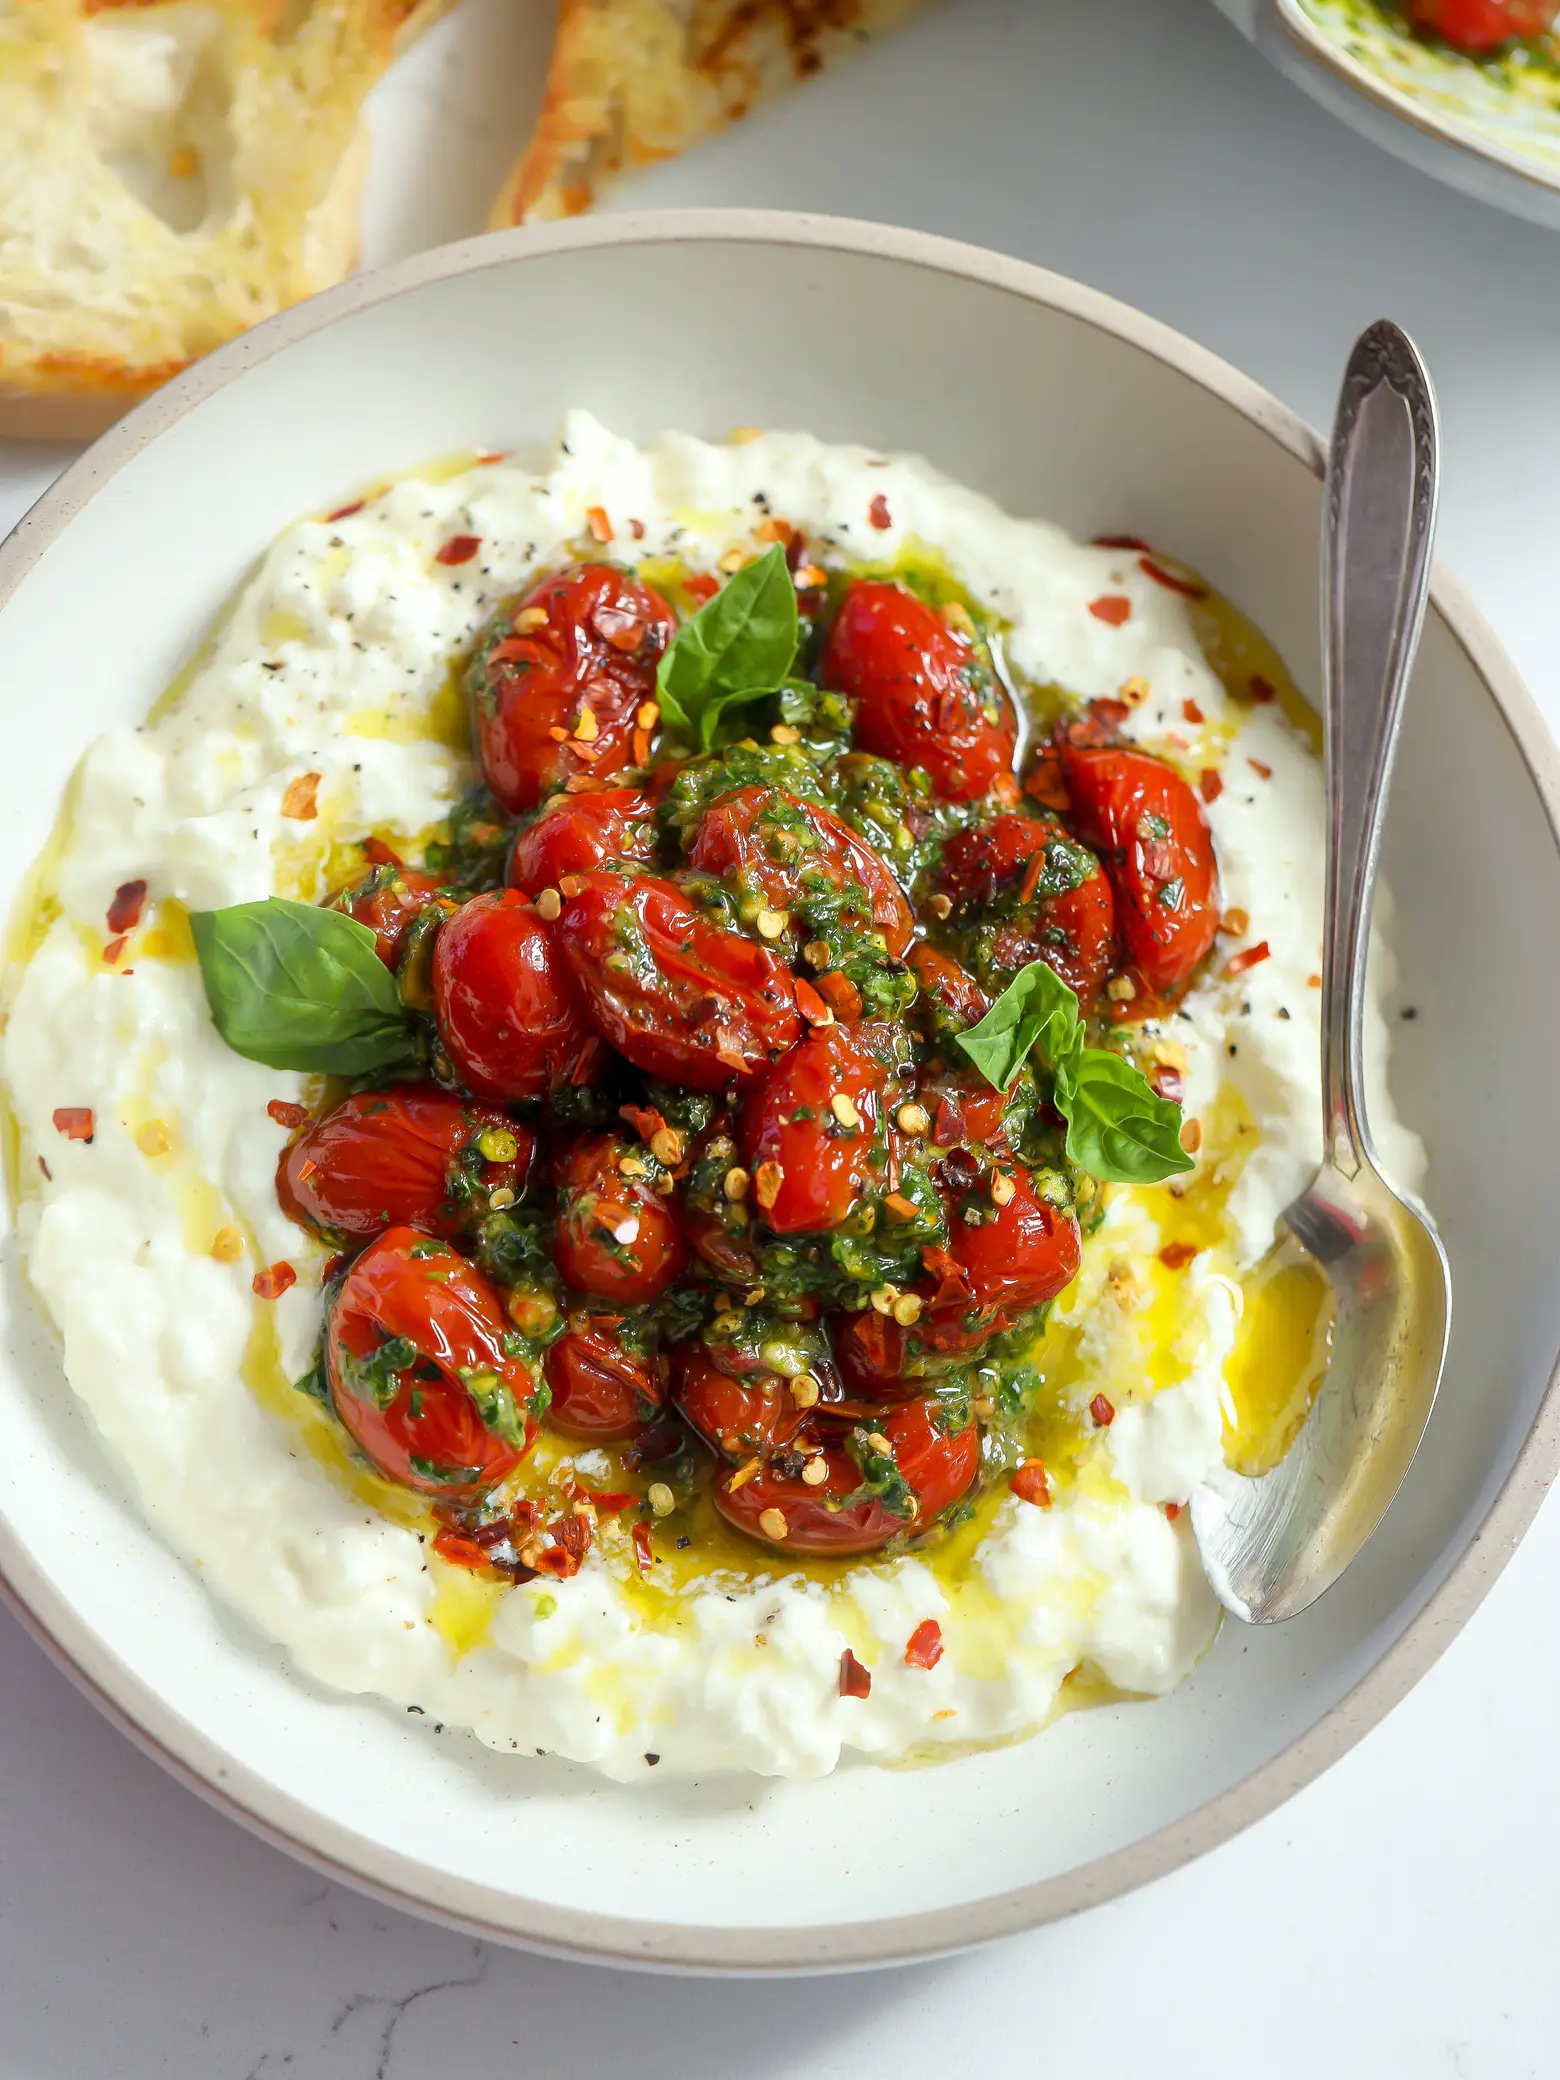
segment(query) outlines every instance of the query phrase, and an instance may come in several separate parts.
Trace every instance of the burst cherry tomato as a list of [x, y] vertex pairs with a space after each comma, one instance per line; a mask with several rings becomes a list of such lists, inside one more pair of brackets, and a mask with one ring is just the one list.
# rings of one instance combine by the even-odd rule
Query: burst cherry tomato
[[[926, 1380], [979, 1353], [1006, 1322], [999, 1309], [975, 1307], [970, 1300], [951, 1300], [939, 1306], [927, 1305], [915, 1324], [907, 1327], [873, 1310], [837, 1318], [833, 1326], [836, 1355], [847, 1389], [870, 1403], [909, 1399], [924, 1388]], [[930, 1287], [916, 1295], [929, 1302], [935, 1289]]]
[[569, 1437], [600, 1443], [624, 1441], [636, 1436], [655, 1417], [664, 1397], [654, 1363], [640, 1352], [624, 1346], [616, 1332], [621, 1318], [582, 1316], [572, 1319], [562, 1338], [548, 1351], [545, 1368], [551, 1396], [547, 1417], [550, 1427]]
[[954, 632], [938, 614], [900, 586], [858, 579], [848, 589], [821, 660], [820, 682], [855, 699], [857, 748], [927, 770], [938, 793], [953, 801], [973, 800], [986, 794], [1012, 769], [1016, 738], [1012, 714], [1006, 697], [972, 643]]
[[[864, 1488], [862, 1471], [853, 1455], [829, 1435], [830, 1426], [810, 1424], [791, 1441], [766, 1453], [761, 1473], [732, 1490], [729, 1476], [717, 1476], [713, 1494], [718, 1511], [735, 1527], [765, 1543], [796, 1552], [844, 1557], [876, 1550], [897, 1535], [926, 1528], [968, 1489], [979, 1468], [979, 1437], [973, 1425], [949, 1435], [934, 1397], [922, 1396], [879, 1417], [876, 1428], [915, 1501], [913, 1517], [896, 1515], [877, 1492]], [[823, 1482], [810, 1483], [802, 1476], [809, 1457], [821, 1457], [827, 1470]]]
[[989, 1001], [973, 978], [955, 961], [923, 942], [912, 949], [908, 962], [919, 983], [934, 1033], [944, 1028], [952, 1034], [979, 1022], [989, 1008]]
[[327, 1324], [326, 1361], [332, 1402], [340, 1419], [366, 1457], [385, 1477], [405, 1487], [451, 1500], [478, 1494], [508, 1476], [534, 1442], [536, 1381], [526, 1365], [505, 1349], [509, 1326], [496, 1293], [479, 1271], [445, 1242], [398, 1226], [372, 1242], [350, 1269], [331, 1307]]
[[549, 887], [556, 888], [565, 875], [586, 873], [616, 861], [648, 862], [654, 858], [656, 835], [653, 807], [647, 795], [634, 788], [623, 787], [559, 796], [517, 837], [509, 860], [508, 884], [536, 897]]
[[691, 868], [728, 880], [768, 908], [788, 914], [810, 894], [836, 896], [845, 890], [865, 896], [866, 912], [843, 911], [844, 921], [881, 930], [890, 957], [901, 958], [913, 939], [914, 918], [904, 892], [886, 861], [830, 810], [773, 787], [747, 786], [719, 799], [704, 813], [687, 856]]
[[557, 1176], [558, 1210], [553, 1242], [554, 1261], [566, 1283], [599, 1298], [631, 1306], [651, 1301], [682, 1277], [687, 1267], [687, 1249], [667, 1201], [656, 1195], [646, 1182], [621, 1174], [620, 1163], [626, 1157], [636, 1161], [627, 1142], [613, 1135], [593, 1135], [578, 1141], [561, 1160]]
[[586, 1081], [601, 1051], [550, 927], [522, 894], [508, 888], [484, 894], [463, 905], [440, 930], [434, 952], [432, 979], [435, 1012], [444, 1046], [468, 1088], [484, 1096], [514, 1101], [537, 1098], [571, 1080]]
[[438, 898], [440, 884], [427, 874], [398, 865], [386, 864], [374, 867], [362, 880], [334, 892], [324, 906], [343, 912], [375, 932], [379, 958], [394, 971], [403, 940], [412, 923]]
[[734, 1378], [698, 1343], [678, 1346], [674, 1401], [686, 1420], [715, 1453], [736, 1464], [788, 1438], [804, 1421], [783, 1380], [771, 1372], [754, 1378]]
[[671, 610], [657, 592], [609, 565], [587, 563], [551, 573], [515, 604], [510, 615], [512, 630], [478, 651], [471, 677], [475, 733], [485, 778], [494, 795], [512, 814], [526, 811], [578, 773], [604, 780], [633, 762], [638, 709], [654, 697], [656, 667], [677, 626]]
[[600, 872], [583, 877], [579, 892], [565, 900], [560, 926], [563, 947], [596, 1027], [621, 1054], [651, 1075], [705, 1092], [752, 1079], [801, 1035], [790, 971], [766, 947], [709, 922], [674, 883], [651, 877], [630, 878]]
[[1128, 959], [1153, 994], [1169, 999], [1183, 989], [1213, 944], [1218, 922], [1217, 870], [1211, 835], [1195, 792], [1175, 771], [1149, 754], [1123, 747], [1078, 747], [1063, 743], [1060, 760], [1070, 800], [1069, 824], [1101, 857], [1115, 892], [1117, 920]]
[[1014, 813], [953, 837], [945, 850], [938, 887], [952, 901], [955, 926], [977, 924], [977, 964], [983, 977], [997, 989], [1032, 960], [1044, 960], [1075, 992], [1085, 1013], [1092, 1008], [1108, 976], [1115, 947], [1115, 907], [1110, 884], [1092, 855], [1068, 837], [1056, 820]]
[[[877, 1144], [881, 1100], [887, 1077], [883, 1066], [863, 1042], [862, 1028], [816, 1027], [768, 1071], [746, 1100], [740, 1125], [744, 1162], [755, 1180], [762, 1219], [774, 1233], [788, 1235], [837, 1226], [854, 1209], [867, 1182]], [[776, 1195], [769, 1196], [775, 1173], [763, 1171], [766, 1164], [779, 1167]]]
[[[495, 1109], [426, 1085], [400, 1085], [387, 1090], [351, 1095], [284, 1151], [277, 1173], [277, 1194], [286, 1213], [301, 1224], [356, 1243], [393, 1226], [409, 1225], [449, 1239], [486, 1211], [488, 1194], [495, 1189], [523, 1190], [533, 1149], [531, 1132]], [[501, 1154], [492, 1161], [478, 1144], [480, 1136]]]
[[1406, 0], [1406, 11], [1413, 27], [1422, 34], [1433, 35], [1472, 55], [1486, 55], [1515, 40], [1536, 37], [1553, 27], [1558, 11], [1555, 0]]
[[[1022, 1166], [1010, 1166], [1006, 1174], [1013, 1193], [1005, 1205], [996, 1204], [994, 1191], [979, 1226], [970, 1225], [956, 1209], [950, 1209], [948, 1250], [976, 1308], [998, 1308], [1009, 1311], [1039, 1307], [1057, 1296], [1076, 1277], [1081, 1261], [1080, 1233], [1074, 1215], [1038, 1194], [1031, 1173]], [[994, 1172], [991, 1181], [995, 1186], [1002, 1172]]]

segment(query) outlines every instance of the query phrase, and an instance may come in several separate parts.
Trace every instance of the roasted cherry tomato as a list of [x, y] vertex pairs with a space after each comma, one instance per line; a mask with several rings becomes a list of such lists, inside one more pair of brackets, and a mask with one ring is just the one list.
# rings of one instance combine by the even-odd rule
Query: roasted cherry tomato
[[1093, 854], [1071, 839], [1056, 820], [1012, 812], [950, 839], [944, 853], [938, 888], [953, 904], [953, 927], [975, 926], [975, 964], [983, 981], [997, 991], [1031, 960], [1044, 960], [1075, 992], [1085, 1013], [1092, 1008], [1109, 973], [1115, 948], [1115, 906], [1110, 885]]
[[581, 1315], [571, 1319], [563, 1337], [549, 1349], [544, 1366], [551, 1394], [547, 1418], [550, 1427], [569, 1437], [600, 1443], [630, 1440], [655, 1418], [664, 1398], [656, 1367], [650, 1358], [624, 1345], [617, 1333], [622, 1318]]
[[324, 906], [343, 912], [375, 932], [379, 958], [394, 971], [401, 947], [410, 925], [439, 897], [440, 884], [431, 876], [396, 864], [375, 865], [362, 880], [334, 892]]
[[565, 875], [582, 874], [617, 861], [647, 863], [655, 857], [656, 831], [653, 806], [648, 796], [636, 788], [622, 787], [560, 796], [517, 836], [510, 858], [507, 877], [509, 884], [533, 896], [558, 886]]
[[1101, 857], [1115, 893], [1117, 921], [1128, 960], [1153, 994], [1169, 999], [1183, 989], [1213, 944], [1218, 922], [1217, 870], [1211, 835], [1194, 789], [1167, 765], [1149, 754], [1123, 747], [1061, 745], [1061, 764], [1070, 800], [1069, 823], [1078, 836]]
[[684, 1241], [668, 1202], [656, 1195], [647, 1183], [622, 1173], [622, 1160], [639, 1161], [628, 1143], [613, 1135], [592, 1135], [579, 1140], [563, 1157], [557, 1169], [557, 1218], [553, 1242], [553, 1259], [565, 1282], [596, 1297], [627, 1305], [646, 1304], [682, 1277], [688, 1263]]
[[[976, 1309], [997, 1308], [1010, 1311], [1039, 1307], [1057, 1296], [1077, 1275], [1082, 1257], [1078, 1224], [1070, 1210], [1054, 1205], [1036, 1191], [1033, 1175], [1019, 1164], [991, 1172], [991, 1203], [981, 1206], [982, 1223], [972, 1226], [955, 1206], [949, 1209], [949, 1253]], [[996, 1204], [996, 1193], [1004, 1176], [1013, 1191], [1005, 1204]]]
[[858, 579], [848, 588], [821, 660], [820, 682], [856, 700], [856, 748], [927, 770], [938, 793], [953, 801], [984, 797], [1012, 768], [1017, 735], [1008, 700], [975, 646], [914, 595], [896, 585]]
[[565, 951], [594, 1024], [617, 1051], [651, 1075], [707, 1092], [752, 1079], [801, 1035], [790, 971], [765, 946], [710, 923], [674, 883], [651, 877], [628, 877], [600, 872], [582, 877], [576, 892], [565, 899], [559, 930]]
[[469, 680], [477, 745], [488, 787], [508, 811], [522, 813], [580, 773], [603, 781], [636, 760], [634, 743], [640, 707], [654, 698], [656, 667], [677, 626], [670, 607], [656, 592], [624, 572], [604, 564], [584, 564], [549, 574], [506, 611], [507, 627], [496, 623], [474, 657]]
[[758, 904], [786, 914], [804, 912], [808, 897], [823, 897], [834, 910], [842, 893], [866, 903], [863, 911], [850, 904], [840, 913], [842, 921], [882, 932], [888, 955], [900, 959], [913, 939], [914, 918], [904, 892], [887, 862], [830, 810], [773, 787], [748, 786], [718, 799], [704, 814], [687, 855], [690, 867], [726, 881]]
[[452, 1500], [480, 1493], [509, 1475], [534, 1442], [537, 1382], [524, 1362], [508, 1354], [509, 1326], [497, 1294], [480, 1272], [444, 1241], [397, 1226], [372, 1242], [349, 1270], [328, 1312], [326, 1368], [334, 1409], [366, 1458], [387, 1478], [408, 1488]]
[[[763, 1542], [801, 1553], [848, 1556], [878, 1549], [896, 1535], [925, 1528], [965, 1493], [979, 1469], [979, 1434], [973, 1425], [951, 1435], [944, 1428], [942, 1411], [934, 1398], [925, 1395], [879, 1416], [873, 1435], [888, 1443], [890, 1457], [912, 1494], [914, 1515], [899, 1515], [876, 1489], [867, 1487], [857, 1458], [831, 1435], [832, 1425], [809, 1424], [794, 1439], [766, 1452], [759, 1475], [733, 1488], [731, 1475], [717, 1476], [713, 1496], [719, 1512], [737, 1528]], [[820, 1458], [827, 1470], [822, 1482], [809, 1482], [804, 1475], [809, 1460]]]
[[754, 1378], [738, 1378], [725, 1371], [701, 1344], [694, 1343], [678, 1346], [673, 1400], [687, 1422], [716, 1453], [733, 1462], [743, 1462], [791, 1436], [804, 1421], [783, 1379], [770, 1372]]
[[745, 1101], [741, 1123], [742, 1150], [762, 1220], [777, 1234], [792, 1234], [835, 1227], [854, 1209], [866, 1185], [877, 1145], [881, 1100], [887, 1079], [884, 1067], [863, 1042], [862, 1028], [832, 1025], [813, 1029], [764, 1076]]
[[1537, 37], [1553, 27], [1559, 10], [1553, 0], [1406, 0], [1406, 10], [1410, 23], [1419, 33], [1436, 37], [1471, 55], [1488, 55], [1514, 40]]
[[286, 1213], [301, 1224], [356, 1243], [393, 1226], [407, 1225], [450, 1238], [487, 1212], [489, 1194], [496, 1189], [523, 1191], [534, 1147], [530, 1130], [491, 1107], [427, 1085], [399, 1085], [386, 1091], [352, 1094], [284, 1151], [277, 1172], [277, 1194]]
[[977, 1308], [971, 1300], [950, 1300], [940, 1305], [929, 1305], [935, 1288], [930, 1285], [916, 1293], [923, 1301], [923, 1312], [913, 1325], [903, 1326], [892, 1317], [869, 1310], [836, 1318], [833, 1324], [836, 1357], [848, 1391], [870, 1402], [904, 1400], [923, 1390], [925, 1381], [978, 1354], [1007, 1320], [997, 1308]]
[[979, 1022], [989, 1008], [989, 1001], [975, 981], [957, 962], [923, 942], [912, 949], [908, 962], [920, 985], [923, 998], [921, 1023], [930, 1027], [934, 1036], [959, 1032]]
[[463, 905], [441, 928], [434, 951], [432, 974], [434, 1006], [443, 1045], [467, 1086], [480, 1095], [507, 1100], [533, 1099], [571, 1081], [587, 1081], [601, 1051], [550, 927], [520, 892], [504, 889], [483, 894]]

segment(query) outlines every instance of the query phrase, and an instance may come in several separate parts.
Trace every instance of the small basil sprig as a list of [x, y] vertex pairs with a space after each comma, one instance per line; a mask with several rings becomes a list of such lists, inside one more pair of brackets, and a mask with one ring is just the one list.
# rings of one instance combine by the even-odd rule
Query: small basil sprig
[[800, 640], [795, 588], [782, 547], [776, 544], [762, 557], [738, 570], [685, 624], [663, 654], [658, 669], [658, 696], [666, 722], [706, 750], [711, 747], [720, 718], [728, 709], [777, 693], [789, 674]]
[[1055, 1107], [1067, 1121], [1066, 1153], [1076, 1167], [1105, 1182], [1151, 1184], [1194, 1168], [1180, 1143], [1181, 1108], [1156, 1094], [1138, 1068], [1110, 1051], [1087, 1046], [1077, 996], [1044, 961], [1025, 966], [977, 1024], [958, 1036], [958, 1044], [996, 1090], [1008, 1091], [1032, 1050], [1051, 1068]]
[[275, 1069], [353, 1075], [410, 1069], [416, 1059], [412, 1033], [396, 982], [378, 954], [374, 932], [342, 912], [275, 898], [191, 915], [191, 928], [208, 1001], [217, 1030], [237, 1053]]

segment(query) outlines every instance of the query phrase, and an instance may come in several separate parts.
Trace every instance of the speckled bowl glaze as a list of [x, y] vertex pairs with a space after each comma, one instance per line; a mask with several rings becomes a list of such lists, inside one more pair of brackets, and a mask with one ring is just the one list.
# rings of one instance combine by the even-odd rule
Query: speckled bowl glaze
[[1477, 63], [1419, 41], [1364, 0], [1215, 0], [1220, 9], [1295, 83], [1355, 129], [1405, 161], [1471, 196], [1536, 222], [1560, 228], [1560, 76]]
[[[1168, 1700], [1070, 1714], [1040, 1739], [915, 1775], [856, 1767], [803, 1786], [748, 1778], [618, 1786], [555, 1763], [501, 1756], [374, 1702], [315, 1690], [220, 1606], [144, 1524], [63, 1382], [54, 1338], [31, 1308], [10, 1247], [0, 1381], [0, 1571], [16, 1608], [66, 1668], [127, 1731], [195, 1788], [294, 1853], [400, 1903], [495, 1937], [585, 1957], [709, 1971], [838, 1970], [947, 1951], [1070, 1913], [1167, 1872], [1269, 1811], [1348, 1748], [1410, 1687], [1473, 1610], [1532, 1516], [1560, 1457], [1554, 1370], [1560, 1342], [1560, 1112], [1551, 1071], [1560, 971], [1518, 949], [1560, 943], [1556, 755], [1526, 694], [1462, 593], [1438, 576], [1409, 715], [1387, 843], [1406, 1003], [1394, 1075], [1400, 1106], [1432, 1148], [1430, 1190], [1453, 1261], [1460, 1311], [1442, 1400], [1408, 1483], [1360, 1564], [1302, 1620], [1258, 1634], [1228, 1630], [1195, 1677]], [[779, 215], [713, 212], [604, 218], [475, 240], [351, 282], [247, 334], [169, 385], [72, 468], [0, 550], [0, 680], [10, 691], [0, 852], [12, 888], [46, 837], [73, 765], [94, 731], [144, 714], [274, 532], [389, 469], [454, 449], [538, 441], [578, 402], [639, 439], [672, 425], [712, 435], [757, 421], [916, 450], [1016, 511], [1053, 517], [1079, 533], [1132, 531], [1173, 547], [1252, 613], [1314, 686], [1321, 442], [1270, 397], [1195, 346], [1092, 292], [1005, 258], [899, 230]]]

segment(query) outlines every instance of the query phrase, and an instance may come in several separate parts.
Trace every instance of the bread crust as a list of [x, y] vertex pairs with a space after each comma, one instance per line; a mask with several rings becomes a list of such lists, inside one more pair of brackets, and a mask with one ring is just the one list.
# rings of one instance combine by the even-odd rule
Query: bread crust
[[495, 201], [488, 224], [495, 229], [582, 213], [593, 206], [612, 183], [713, 135], [791, 86], [826, 69], [928, 4], [930, 0], [561, 0], [543, 108], [530, 141]]

